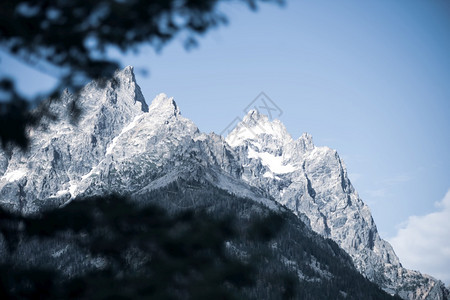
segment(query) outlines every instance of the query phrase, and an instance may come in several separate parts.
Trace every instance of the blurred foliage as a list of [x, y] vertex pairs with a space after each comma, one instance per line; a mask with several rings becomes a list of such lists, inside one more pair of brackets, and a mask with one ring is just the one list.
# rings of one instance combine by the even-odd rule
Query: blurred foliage
[[[151, 297], [155, 299], [211, 299], [215, 297], [222, 299], [242, 299], [239, 288], [254, 285], [255, 269], [251, 264], [247, 264], [227, 254], [225, 242], [236, 237], [237, 233], [231, 217], [213, 218], [204, 211], [187, 210], [170, 215], [166, 210], [153, 204], [141, 208], [123, 196], [113, 196], [95, 197], [73, 202], [62, 208], [48, 211], [39, 216], [31, 217], [23, 217], [1, 210], [0, 228], [10, 252], [16, 250], [21, 238], [57, 239], [59, 243], [73, 243], [88, 257], [102, 262], [100, 267], [80, 274], [74, 274], [73, 278], [59, 282], [60, 276], [55, 269], [22, 266], [18, 267], [8, 262], [0, 266], [0, 287], [2, 299], [17, 298], [43, 298], [100, 299], [115, 298], [138, 299]], [[264, 230], [264, 241], [274, 236]], [[265, 223], [270, 224], [273, 216]]]
[[[119, 62], [108, 57], [106, 52], [111, 48], [126, 52], [130, 50], [137, 52], [141, 45], [148, 44], [158, 51], [175, 37], [179, 37], [187, 49], [197, 45], [197, 38], [211, 29], [227, 23], [226, 14], [219, 9], [220, 2], [231, 2], [223, 0], [83, 0], [76, 1], [55, 0], [6, 0], [0, 2], [0, 44], [3, 49], [25, 63], [55, 77], [59, 80], [56, 88], [45, 96], [55, 100], [62, 90], [67, 88], [75, 93], [91, 79], [110, 78], [120, 66]], [[35, 99], [27, 99], [19, 95], [12, 78], [0, 78], [0, 138], [2, 145], [11, 144], [25, 148], [29, 142], [26, 129], [39, 123], [39, 118], [46, 115], [44, 110], [30, 117], [28, 110], [30, 106], [41, 102], [42, 96]], [[258, 2], [271, 2], [283, 4], [285, 0], [233, 0], [246, 4], [251, 10], [256, 10]]]

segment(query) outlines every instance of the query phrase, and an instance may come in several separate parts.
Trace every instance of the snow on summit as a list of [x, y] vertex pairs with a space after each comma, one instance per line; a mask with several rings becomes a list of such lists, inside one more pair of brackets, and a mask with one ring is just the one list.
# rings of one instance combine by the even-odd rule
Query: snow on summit
[[237, 125], [235, 129], [230, 132], [226, 138], [226, 140], [230, 145], [234, 147], [242, 144], [246, 140], [255, 138], [260, 135], [264, 134], [269, 135], [285, 143], [292, 141], [292, 137], [290, 135], [287, 131], [284, 125], [278, 120], [270, 121], [268, 116], [262, 114], [256, 110], [250, 110], [247, 114], [243, 119], [242, 122]]

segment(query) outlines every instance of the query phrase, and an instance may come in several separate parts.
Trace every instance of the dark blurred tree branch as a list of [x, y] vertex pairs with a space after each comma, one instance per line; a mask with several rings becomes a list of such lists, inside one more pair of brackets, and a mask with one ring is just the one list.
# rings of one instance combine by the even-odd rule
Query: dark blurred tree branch
[[[29, 65], [42, 71], [57, 70], [53, 72], [58, 81], [56, 88], [48, 93], [45, 98], [56, 99], [62, 90], [67, 88], [75, 93], [89, 80], [101, 78], [110, 78], [120, 66], [119, 62], [108, 57], [105, 52], [113, 46], [123, 52], [130, 50], [137, 51], [141, 45], [148, 44], [159, 51], [173, 38], [183, 34], [183, 44], [187, 49], [197, 45], [197, 38], [211, 29], [227, 23], [226, 15], [218, 9], [218, 4], [227, 0], [100, 0], [96, 1], [86, 0], [73, 1], [59, 0], [11, 0], [0, 2], [0, 46], [7, 52]], [[30, 114], [31, 103], [39, 103], [43, 98], [29, 99], [21, 97], [15, 87], [13, 78], [0, 78], [0, 139], [3, 147], [9, 144], [26, 148], [29, 142], [27, 128], [38, 125], [41, 117], [49, 114], [45, 110]], [[251, 10], [256, 10], [259, 2], [271, 2], [283, 4], [285, 0], [234, 0], [246, 4]]]

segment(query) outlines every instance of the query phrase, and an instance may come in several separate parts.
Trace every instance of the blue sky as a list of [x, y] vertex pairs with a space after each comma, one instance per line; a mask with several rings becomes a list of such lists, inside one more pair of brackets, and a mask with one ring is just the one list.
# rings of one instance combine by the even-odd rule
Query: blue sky
[[[295, 138], [306, 132], [312, 133], [316, 145], [325, 145], [337, 150], [346, 163], [351, 180], [362, 198], [370, 207], [382, 237], [394, 240], [400, 229], [408, 227], [411, 216], [431, 215], [441, 208], [435, 204], [443, 199], [450, 185], [450, 3], [444, 0], [316, 1], [289, 1], [284, 8], [273, 5], [263, 5], [255, 14], [242, 5], [228, 4], [222, 6], [230, 19], [229, 25], [210, 32], [200, 40], [200, 47], [187, 52], [176, 39], [159, 54], [144, 46], [139, 55], [121, 55], [122, 66], [135, 65], [138, 81], [148, 102], [158, 93], [163, 92], [175, 98], [183, 114], [194, 121], [202, 131], [219, 133], [237, 116], [243, 117], [242, 110], [263, 90], [284, 112], [280, 119]], [[26, 94], [50, 86], [52, 79], [31, 71], [2, 54], [1, 71], [21, 77], [20, 85]], [[149, 76], [139, 74], [140, 67], [149, 70]], [[443, 260], [450, 270], [450, 259], [448, 254]], [[404, 263], [406, 267], [415, 267], [414, 260]], [[450, 247], [442, 241], [436, 247]], [[450, 240], [450, 232], [441, 238]]]

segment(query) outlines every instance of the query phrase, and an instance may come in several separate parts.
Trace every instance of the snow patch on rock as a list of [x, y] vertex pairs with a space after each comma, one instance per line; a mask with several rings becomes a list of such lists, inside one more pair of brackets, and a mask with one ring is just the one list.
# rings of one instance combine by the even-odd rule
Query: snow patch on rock
[[26, 170], [22, 169], [17, 169], [19, 170], [15, 170], [7, 172], [2, 176], [0, 180], [5, 180], [8, 182], [12, 182], [20, 180], [22, 177], [26, 176]]

